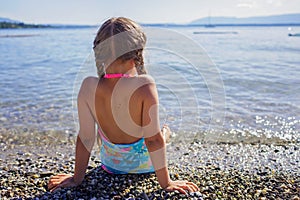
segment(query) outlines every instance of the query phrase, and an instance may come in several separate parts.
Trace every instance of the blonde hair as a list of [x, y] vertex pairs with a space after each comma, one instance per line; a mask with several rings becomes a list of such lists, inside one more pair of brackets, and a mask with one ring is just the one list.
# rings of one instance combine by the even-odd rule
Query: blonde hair
[[139, 74], [145, 74], [146, 72], [144, 67], [143, 50], [145, 46], [146, 42], [146, 36], [139, 25], [133, 21], [127, 18], [121, 17], [116, 18], [111, 18], [104, 22], [98, 31], [93, 43], [94, 45], [93, 50], [94, 48], [95, 59], [99, 78], [105, 74], [105, 66], [107, 66], [117, 59], [121, 59], [123, 61], [134, 59], [135, 65]]

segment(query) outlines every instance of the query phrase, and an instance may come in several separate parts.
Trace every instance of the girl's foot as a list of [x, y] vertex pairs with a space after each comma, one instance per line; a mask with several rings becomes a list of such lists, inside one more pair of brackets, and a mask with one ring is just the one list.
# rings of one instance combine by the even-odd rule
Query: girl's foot
[[167, 125], [164, 125], [162, 129], [162, 132], [164, 136], [166, 143], [169, 143], [170, 142], [170, 138], [172, 134], [171, 130], [170, 129]]

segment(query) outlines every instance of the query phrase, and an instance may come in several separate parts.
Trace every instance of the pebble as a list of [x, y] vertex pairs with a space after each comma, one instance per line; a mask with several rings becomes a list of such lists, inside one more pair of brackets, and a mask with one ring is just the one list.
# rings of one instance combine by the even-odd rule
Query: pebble
[[54, 175], [54, 173], [50, 171], [44, 171], [46, 172], [41, 172], [40, 175], [41, 178], [53, 176], [51, 175]]

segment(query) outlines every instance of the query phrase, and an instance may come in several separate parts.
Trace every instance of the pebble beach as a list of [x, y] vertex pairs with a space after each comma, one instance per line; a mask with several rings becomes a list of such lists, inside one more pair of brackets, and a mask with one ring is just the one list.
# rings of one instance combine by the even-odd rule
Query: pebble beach
[[100, 199], [291, 199], [296, 200], [300, 199], [300, 184], [299, 161], [300, 156], [299, 143], [290, 143], [277, 145], [267, 144], [229, 144], [205, 143], [195, 140], [188, 143], [171, 142], [167, 145], [168, 150], [169, 170], [173, 180], [187, 179], [196, 183], [201, 188], [199, 192], [184, 195], [177, 192], [167, 192], [161, 189], [154, 174], [132, 175], [112, 175], [105, 172], [99, 167], [101, 163], [98, 157], [96, 144], [92, 154], [84, 182], [76, 188], [63, 188], [51, 194], [47, 189], [47, 184], [50, 177], [58, 173], [73, 173], [75, 158], [75, 137], [70, 135], [56, 134], [50, 135], [28, 131], [18, 135], [10, 133], [2, 128], [0, 138], [0, 146], [2, 150], [0, 163], [0, 199], [89, 199], [93, 200]]

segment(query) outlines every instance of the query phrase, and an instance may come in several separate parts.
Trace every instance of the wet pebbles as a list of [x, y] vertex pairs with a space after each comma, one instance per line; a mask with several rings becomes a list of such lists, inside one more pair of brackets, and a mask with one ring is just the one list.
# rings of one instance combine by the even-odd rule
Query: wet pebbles
[[132, 175], [109, 175], [99, 167], [100, 163], [96, 155], [97, 148], [91, 157], [85, 181], [79, 186], [74, 188], [63, 188], [51, 194], [47, 189], [47, 183], [52, 174], [63, 173], [72, 173], [74, 168], [74, 138], [64, 138], [53, 144], [44, 137], [39, 140], [35, 137], [31, 141], [21, 140], [23, 137], [16, 137], [10, 134], [1, 133], [0, 140], [0, 146], [3, 150], [0, 159], [0, 199], [128, 199], [295, 199], [300, 199], [299, 148], [299, 144], [287, 144], [282, 146], [241, 144], [203, 144], [195, 141], [188, 144], [172, 144], [168, 145], [169, 169], [173, 179], [187, 179], [196, 183], [201, 188], [199, 192], [184, 195], [177, 192], [167, 192], [161, 189], [154, 174]]

